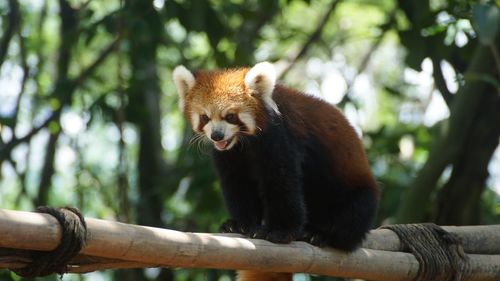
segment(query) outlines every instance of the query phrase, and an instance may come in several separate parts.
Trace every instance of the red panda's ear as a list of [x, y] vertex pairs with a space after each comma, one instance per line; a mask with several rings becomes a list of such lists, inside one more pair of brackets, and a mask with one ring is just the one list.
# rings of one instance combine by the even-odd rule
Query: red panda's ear
[[252, 94], [255, 96], [259, 96], [269, 108], [278, 113], [279, 113], [278, 108], [276, 104], [272, 99], [272, 95], [276, 82], [276, 72], [273, 65], [268, 62], [262, 62], [257, 64], [248, 71], [244, 79], [246, 87], [252, 90]]
[[174, 69], [173, 74], [173, 79], [179, 95], [179, 107], [182, 112], [184, 111], [184, 107], [185, 97], [188, 92], [192, 89], [195, 84], [195, 78], [193, 74], [181, 64]]

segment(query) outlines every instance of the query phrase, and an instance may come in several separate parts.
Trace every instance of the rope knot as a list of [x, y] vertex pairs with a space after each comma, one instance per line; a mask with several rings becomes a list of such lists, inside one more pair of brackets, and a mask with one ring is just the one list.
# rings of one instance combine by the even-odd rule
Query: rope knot
[[400, 240], [402, 245], [402, 250], [413, 254], [419, 263], [419, 270], [413, 281], [427, 281], [432, 280], [455, 281], [468, 280], [469, 263], [468, 258], [463, 249], [461, 239], [457, 235], [448, 232], [439, 226], [432, 223], [424, 223], [422, 224], [400, 224], [384, 226], [382, 228], [391, 230], [396, 233]]
[[87, 227], [84, 218], [78, 209], [70, 207], [56, 208], [41, 206], [36, 209], [37, 212], [50, 214], [57, 219], [62, 228], [61, 239], [60, 243], [54, 250], [49, 252], [41, 251], [32, 251], [32, 262], [27, 266], [23, 268], [14, 270], [15, 273], [23, 277], [30, 278], [45, 276], [55, 273], [62, 275], [68, 271], [67, 268], [69, 261], [78, 254], [85, 243], [87, 235]]

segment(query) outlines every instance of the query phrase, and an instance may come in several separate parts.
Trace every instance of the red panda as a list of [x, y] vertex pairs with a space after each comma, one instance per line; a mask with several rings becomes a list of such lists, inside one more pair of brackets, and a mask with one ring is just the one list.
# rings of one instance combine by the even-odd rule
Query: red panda
[[[317, 246], [328, 246], [349, 252], [358, 247], [371, 227], [376, 213], [379, 194], [377, 185], [373, 177], [361, 142], [351, 125], [338, 109], [318, 98], [307, 95], [276, 83], [276, 75], [273, 65], [263, 61], [250, 68], [242, 68], [219, 71], [200, 71], [193, 74], [183, 66], [176, 67], [172, 75], [179, 95], [179, 106], [196, 134], [206, 137], [213, 145], [213, 161], [220, 180], [223, 195], [230, 217], [219, 229], [223, 232], [241, 233], [251, 238], [265, 239], [275, 243], [288, 243], [295, 240], [302, 240]], [[240, 270], [238, 280], [291, 280], [291, 274], [273, 274]]]

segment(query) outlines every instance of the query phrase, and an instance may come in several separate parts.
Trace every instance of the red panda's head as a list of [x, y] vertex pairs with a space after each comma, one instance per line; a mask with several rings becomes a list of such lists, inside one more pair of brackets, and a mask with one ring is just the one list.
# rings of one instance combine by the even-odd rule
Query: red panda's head
[[276, 81], [276, 75], [273, 65], [267, 62], [262, 62], [249, 69], [245, 68], [217, 71], [204, 71], [198, 72], [194, 75], [182, 65], [175, 67], [173, 77], [179, 96], [179, 107], [191, 124], [194, 131], [199, 134], [203, 134], [212, 141], [216, 149], [223, 151], [231, 149], [237, 143], [239, 138], [244, 135], [253, 135], [263, 127], [265, 121], [267, 109], [278, 113], [278, 107], [271, 97]]

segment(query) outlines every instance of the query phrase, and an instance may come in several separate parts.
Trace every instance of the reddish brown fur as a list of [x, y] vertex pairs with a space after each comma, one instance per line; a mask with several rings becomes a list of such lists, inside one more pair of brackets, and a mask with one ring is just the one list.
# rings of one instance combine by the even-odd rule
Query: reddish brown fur
[[[264, 128], [265, 122], [264, 105], [260, 99], [252, 95], [250, 90], [245, 87], [244, 82], [244, 77], [248, 70], [247, 68], [241, 68], [231, 70], [210, 72], [206, 71], [201, 71], [196, 73], [196, 84], [185, 97], [185, 114], [189, 121], [192, 113], [200, 113], [200, 109], [209, 104], [213, 106], [213, 112], [219, 113], [225, 109], [230, 109], [229, 112], [236, 114], [243, 111], [246, 111], [252, 114], [258, 128]], [[210, 116], [217, 120], [223, 116]]]
[[324, 146], [329, 148], [328, 152], [334, 168], [332, 172], [337, 178], [342, 179], [349, 183], [349, 186], [368, 186], [378, 191], [377, 186], [371, 174], [370, 167], [364, 149], [360, 140], [354, 129], [350, 125], [342, 113], [335, 107], [325, 102], [292, 89], [277, 85], [273, 94], [273, 98], [278, 105], [282, 114], [287, 120], [295, 136], [300, 138], [305, 137], [309, 134], [317, 136], [321, 136], [320, 140]]
[[[286, 119], [296, 137], [302, 138], [310, 134], [317, 136], [321, 136], [320, 140], [328, 150], [334, 169], [332, 173], [349, 182], [349, 186], [369, 186], [377, 189], [376, 184], [373, 179], [361, 141], [342, 113], [335, 107], [323, 101], [286, 87], [277, 84], [273, 94], [273, 100], [278, 104], [280, 112]], [[202, 107], [208, 104], [214, 105], [214, 112], [219, 112], [230, 107], [230, 113], [237, 113], [243, 111], [251, 112], [259, 128], [263, 129], [265, 125], [265, 106], [259, 98], [252, 95], [250, 91], [244, 86], [244, 78], [249, 69], [244, 68], [221, 71], [202, 71], [196, 73], [196, 83], [190, 93], [196, 92], [195, 96], [188, 93], [185, 101], [186, 106], [185, 111], [186, 117], [190, 120], [191, 112], [199, 113], [197, 106]], [[213, 116], [212, 118], [222, 118], [222, 116]]]
[[[278, 105], [281, 113], [286, 119], [296, 137], [302, 138], [310, 134], [317, 136], [321, 136], [320, 140], [328, 150], [334, 169], [332, 173], [350, 183], [349, 186], [370, 186], [377, 190], [361, 141], [342, 113], [335, 107], [323, 101], [286, 87], [277, 85], [273, 94], [273, 99]], [[231, 70], [210, 72], [197, 72], [196, 77], [196, 84], [190, 92], [196, 92], [196, 95], [186, 95], [186, 114], [188, 118], [197, 105], [203, 106], [212, 103], [215, 112], [220, 112], [227, 108], [231, 108], [233, 114], [242, 111], [247, 111], [252, 113], [259, 128], [263, 128], [265, 124], [265, 106], [258, 97], [254, 97], [244, 84], [244, 78], [249, 69], [245, 68]]]

